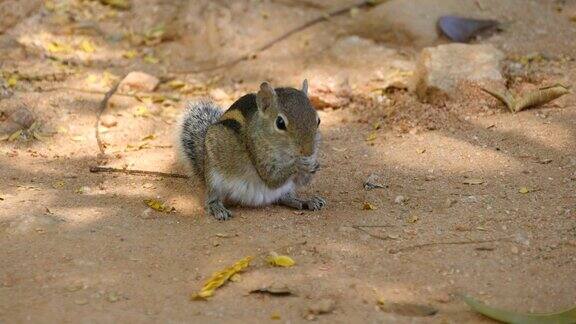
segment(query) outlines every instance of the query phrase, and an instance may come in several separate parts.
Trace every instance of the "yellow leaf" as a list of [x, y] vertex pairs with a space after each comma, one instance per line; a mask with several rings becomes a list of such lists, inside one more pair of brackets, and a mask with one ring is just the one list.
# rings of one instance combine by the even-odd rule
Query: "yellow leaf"
[[365, 210], [375, 210], [378, 208], [372, 204], [368, 202], [364, 202], [363, 205], [362, 209]]
[[154, 56], [149, 54], [144, 57], [144, 61], [150, 64], [156, 64], [160, 62], [160, 60]]
[[157, 211], [162, 212], [168, 213], [175, 210], [175, 208], [171, 207], [164, 203], [158, 200], [154, 199], [147, 199], [143, 201], [147, 206]]
[[7, 80], [7, 85], [10, 87], [15, 87], [18, 81], [18, 76], [16, 75], [11, 75]]
[[283, 255], [278, 255], [277, 253], [273, 252], [267, 257], [267, 261], [270, 265], [274, 266], [285, 267], [289, 267], [294, 266], [295, 262], [291, 257]]
[[19, 130], [18, 130], [13, 133], [8, 137], [8, 141], [14, 141], [19, 138], [22, 133], [22, 129], [21, 129]]
[[101, 3], [105, 5], [108, 5], [112, 7], [117, 9], [126, 10], [130, 8], [131, 6], [130, 2], [127, 0], [100, 0]]
[[135, 58], [138, 54], [139, 53], [135, 50], [130, 50], [123, 53], [122, 56], [123, 57], [127, 59], [131, 59]]
[[519, 193], [524, 194], [526, 194], [530, 192], [531, 190], [529, 188], [525, 187], [521, 187], [520, 189], [519, 187]]
[[157, 136], [155, 134], [151, 134], [147, 136], [143, 138], [142, 137], [142, 141], [154, 140]]
[[377, 133], [375, 132], [370, 133], [367, 137], [366, 140], [367, 141], [374, 141], [377, 137]]
[[249, 256], [240, 260], [231, 266], [223, 270], [216, 272], [207, 280], [202, 288], [199, 292], [192, 295], [191, 298], [193, 300], [204, 300], [213, 295], [216, 289], [220, 287], [224, 284], [234, 275], [242, 271], [248, 267], [250, 262], [253, 258]]
[[52, 53], [67, 53], [71, 51], [71, 47], [69, 45], [60, 43], [55, 41], [52, 41], [45, 46], [46, 50]]
[[140, 106], [137, 106], [135, 111], [133, 115], [136, 117], [149, 117], [150, 115], [150, 113], [147, 107], [143, 105], [138, 105]]
[[419, 217], [414, 215], [410, 216], [407, 220], [408, 223], [416, 223], [419, 219]]
[[95, 47], [91, 41], [84, 39], [80, 44], [80, 49], [85, 52], [87, 53], [91, 53], [95, 52]]
[[182, 88], [187, 85], [186, 84], [185, 82], [178, 80], [173, 80], [167, 83], [167, 85], [173, 89], [178, 89]]
[[161, 39], [163, 36], [165, 32], [165, 28], [163, 25], [159, 25], [152, 28], [145, 33], [145, 37], [148, 39]]
[[240, 282], [241, 280], [241, 275], [237, 274], [235, 274], [231, 276], [229, 280], [233, 282]]
[[280, 320], [281, 318], [282, 317], [278, 314], [272, 314], [271, 316], [271, 320]]
[[51, 186], [55, 189], [61, 189], [65, 186], [65, 182], [62, 180], [56, 182]]

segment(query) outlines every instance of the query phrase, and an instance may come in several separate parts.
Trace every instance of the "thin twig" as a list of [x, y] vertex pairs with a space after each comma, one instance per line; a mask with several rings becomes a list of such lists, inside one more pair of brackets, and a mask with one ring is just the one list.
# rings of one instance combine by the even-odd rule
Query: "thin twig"
[[391, 240], [395, 239], [389, 236], [381, 236], [371, 233], [367, 230], [362, 227], [378, 227], [376, 226], [364, 226], [352, 225], [351, 227], [355, 229], [365, 233], [374, 238], [376, 238], [382, 240]]
[[[101, 95], [105, 95], [110, 91], [103, 91], [83, 89], [70, 87], [55, 87], [51, 88], [42, 88], [31, 91], [24, 91], [18, 90], [18, 92], [31, 93], [40, 92], [38, 93], [61, 91], [71, 91], [89, 94]], [[163, 95], [167, 96], [169, 95], [168, 99], [175, 101], [180, 101], [180, 98], [176, 98], [174, 93], [152, 92], [139, 92], [135, 94], [132, 94], [116, 92], [114, 96], [128, 97], [137, 99], [146, 96], [150, 96]]]
[[378, 4], [378, 1], [370, 0], [366, 0], [356, 4], [350, 5], [345, 7], [323, 15], [292, 29], [282, 35], [271, 40], [250, 52], [230, 61], [210, 67], [193, 70], [174, 71], [174, 73], [181, 74], [188, 74], [206, 72], [217, 70], [219, 69], [231, 67], [243, 61], [248, 60], [256, 55], [261, 53], [278, 43], [297, 33], [321, 22], [329, 20], [329, 19], [346, 13], [355, 8], [369, 7]]
[[105, 154], [105, 146], [100, 137], [99, 128], [100, 119], [107, 106], [109, 100], [114, 94], [117, 90], [120, 84], [120, 83], [124, 78], [123, 76], [105, 95], [103, 99], [100, 103], [95, 124], [95, 135], [100, 152], [101, 156]]
[[130, 175], [146, 175], [163, 177], [174, 178], [181, 178], [185, 179], [190, 178], [186, 175], [179, 174], [169, 173], [153, 171], [140, 170], [122, 169], [109, 167], [91, 166], [90, 168], [90, 172], [95, 173], [122, 173]]
[[501, 242], [512, 242], [512, 240], [507, 238], [497, 238], [499, 239], [477, 240], [458, 241], [436, 242], [432, 242], [413, 245], [400, 248], [396, 249], [391, 249], [389, 252], [393, 254], [417, 249], [431, 246], [442, 245], [455, 245], [478, 244], [484, 243]]

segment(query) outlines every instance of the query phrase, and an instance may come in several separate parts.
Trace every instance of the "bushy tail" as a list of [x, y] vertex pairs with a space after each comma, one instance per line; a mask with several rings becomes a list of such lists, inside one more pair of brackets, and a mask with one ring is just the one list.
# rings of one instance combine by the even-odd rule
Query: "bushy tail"
[[188, 102], [180, 119], [177, 142], [179, 150], [178, 154], [180, 158], [187, 166], [191, 167], [198, 176], [203, 177], [204, 169], [205, 147], [205, 139], [208, 127], [217, 122], [223, 113], [223, 110], [215, 104], [206, 100], [200, 101]]

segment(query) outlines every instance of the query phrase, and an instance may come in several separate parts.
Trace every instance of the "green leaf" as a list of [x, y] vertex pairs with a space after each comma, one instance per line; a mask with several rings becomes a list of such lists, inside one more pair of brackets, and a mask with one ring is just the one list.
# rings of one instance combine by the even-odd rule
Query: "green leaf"
[[489, 306], [468, 296], [461, 296], [464, 300], [471, 308], [477, 312], [495, 320], [505, 323], [520, 324], [571, 324], [576, 323], [576, 307], [568, 310], [554, 313], [518, 313]]

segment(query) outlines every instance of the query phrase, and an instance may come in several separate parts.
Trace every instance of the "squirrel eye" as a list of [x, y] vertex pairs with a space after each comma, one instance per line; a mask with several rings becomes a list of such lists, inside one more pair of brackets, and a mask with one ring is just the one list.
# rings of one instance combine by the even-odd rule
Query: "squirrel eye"
[[286, 125], [284, 119], [280, 116], [279, 115], [276, 119], [276, 127], [281, 130], [286, 130]]

